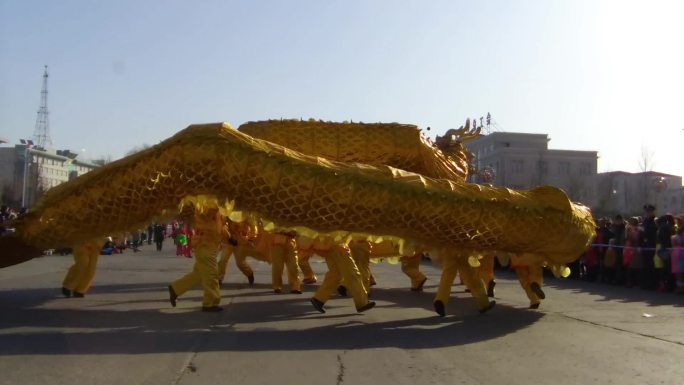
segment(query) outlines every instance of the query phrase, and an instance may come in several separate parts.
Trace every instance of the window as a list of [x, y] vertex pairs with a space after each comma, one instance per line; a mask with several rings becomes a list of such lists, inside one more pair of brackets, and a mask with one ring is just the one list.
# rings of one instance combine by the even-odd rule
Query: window
[[539, 161], [539, 171], [541, 175], [547, 175], [548, 173], [548, 162], [546, 161]]
[[562, 161], [558, 163], [558, 174], [561, 175], [569, 175], [570, 173], [570, 166], [569, 162], [563, 161]]
[[592, 168], [590, 163], [586, 162], [582, 162], [580, 165], [580, 167], [579, 171], [580, 175], [585, 175], [583, 176], [589, 175], [591, 174], [591, 170]]
[[522, 160], [512, 160], [511, 163], [511, 169], [513, 174], [519, 174], [523, 173], [524, 169], [524, 161]]

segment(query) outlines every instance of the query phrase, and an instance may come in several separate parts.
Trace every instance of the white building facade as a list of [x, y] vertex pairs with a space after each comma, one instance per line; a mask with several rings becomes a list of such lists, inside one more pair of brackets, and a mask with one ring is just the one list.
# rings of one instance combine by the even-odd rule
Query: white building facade
[[493, 177], [491, 181], [481, 180], [480, 175], [474, 175], [470, 181], [478, 183], [483, 183], [487, 182], [497, 186], [504, 186], [516, 189], [527, 189], [540, 185], [551, 185], [563, 189], [571, 200], [583, 203], [587, 205], [591, 203], [593, 189], [591, 184], [597, 173], [597, 162], [598, 156], [596, 151], [579, 151], [548, 149], [549, 137], [545, 134], [514, 133], [504, 132], [495, 132], [487, 135], [482, 135], [465, 143], [466, 148], [473, 153], [473, 163], [478, 170], [489, 169], [493, 171]]
[[3, 204], [8, 204], [15, 207], [31, 207], [40, 197], [46, 191], [53, 187], [84, 174], [100, 166], [92, 162], [75, 159], [78, 155], [67, 150], [45, 150], [38, 148], [32, 148], [22, 144], [12, 147], [0, 148], [0, 189]]
[[668, 213], [675, 214], [684, 213], [684, 187], [682, 187], [682, 177], [653, 171], [634, 173], [617, 171], [597, 174], [593, 202], [594, 207], [599, 208], [608, 215], [617, 214], [635, 216], [643, 214], [643, 205], [648, 203], [655, 205], [657, 215]]
[[644, 204], [648, 203], [656, 205], [658, 215], [667, 213], [678, 214], [684, 213], [684, 189], [681, 176], [666, 174], [653, 171], [634, 173], [620, 171], [601, 173], [597, 173], [598, 152], [593, 151], [556, 150], [548, 148], [549, 135], [522, 133], [495, 132], [464, 142], [465, 146], [473, 155], [472, 163], [477, 171], [487, 170], [483, 177], [482, 172], [471, 176], [470, 181], [476, 183], [490, 183], [496, 186], [503, 186], [515, 189], [527, 189], [540, 185], [550, 185], [562, 189], [572, 201], [579, 202], [591, 208], [596, 216], [620, 214], [630, 216], [641, 215]]

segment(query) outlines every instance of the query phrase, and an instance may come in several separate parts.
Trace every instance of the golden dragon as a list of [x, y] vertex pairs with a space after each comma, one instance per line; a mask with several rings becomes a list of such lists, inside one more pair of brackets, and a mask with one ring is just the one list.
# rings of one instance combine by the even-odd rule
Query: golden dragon
[[[185, 197], [210, 195], [232, 203], [231, 209], [255, 213], [281, 227], [305, 228], [313, 232], [335, 234], [356, 234], [400, 238], [424, 250], [459, 249], [461, 254], [496, 251], [527, 255], [557, 267], [576, 259], [586, 248], [593, 234], [594, 224], [589, 209], [570, 201], [562, 191], [548, 186], [522, 191], [466, 183], [458, 179], [458, 164], [444, 155], [446, 163], [433, 170], [435, 178], [389, 166], [372, 165], [350, 161], [338, 162], [310, 155], [251, 136], [231, 128], [226, 122], [191, 126], [155, 146], [117, 161], [49, 190], [33, 210], [15, 223], [16, 233], [0, 238], [0, 267], [8, 266], [38, 255], [45, 249], [85, 243], [107, 234], [119, 233], [143, 224], [164, 213], [177, 210], [179, 204]], [[398, 130], [407, 125], [385, 124], [383, 129]], [[362, 154], [374, 153], [369, 145], [356, 150]], [[429, 167], [404, 166], [428, 173]], [[403, 142], [397, 140], [393, 152], [398, 153]], [[413, 125], [408, 130], [419, 134]], [[359, 144], [373, 141], [360, 139]], [[307, 152], [316, 153], [313, 146]]]

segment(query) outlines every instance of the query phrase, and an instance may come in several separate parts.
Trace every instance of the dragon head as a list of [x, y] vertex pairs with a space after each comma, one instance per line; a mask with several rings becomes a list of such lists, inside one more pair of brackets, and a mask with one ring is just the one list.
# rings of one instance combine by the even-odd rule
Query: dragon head
[[463, 168], [469, 170], [470, 160], [473, 156], [463, 145], [464, 142], [475, 138], [480, 135], [481, 129], [483, 127], [476, 127], [475, 119], [473, 122], [473, 127], [470, 126], [470, 119], [467, 119], [464, 126], [462, 126], [457, 129], [450, 129], [442, 136], [436, 136], [435, 143], [436, 146], [442, 153], [456, 163], [466, 166]]

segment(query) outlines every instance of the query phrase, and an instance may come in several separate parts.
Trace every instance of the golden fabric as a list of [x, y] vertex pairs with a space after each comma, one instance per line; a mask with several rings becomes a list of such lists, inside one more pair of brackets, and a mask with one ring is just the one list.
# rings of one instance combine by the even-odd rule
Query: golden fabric
[[[589, 209], [571, 202], [561, 190], [547, 186], [521, 191], [466, 183], [455, 179], [436, 179], [392, 167], [339, 162], [304, 154], [248, 135], [233, 129], [227, 123], [191, 126], [155, 146], [110, 164], [49, 190], [33, 211], [16, 223], [17, 233], [2, 240], [5, 244], [17, 241], [41, 249], [80, 244], [90, 239], [124, 231], [148, 223], [151, 219], [175, 210], [184, 198], [192, 197], [199, 206], [206, 199], [228, 200], [233, 202], [222, 209], [249, 212], [281, 228], [291, 228], [314, 235], [324, 233], [336, 239], [363, 237], [377, 241], [385, 238], [406, 241], [406, 245], [447, 255], [439, 250], [459, 249], [462, 256], [479, 252], [525, 253], [556, 268], [577, 258], [588, 245], [595, 228]], [[387, 129], [400, 129], [403, 125], [387, 125]], [[393, 147], [401, 154], [409, 151]], [[9, 260], [16, 256], [2, 255]]]

